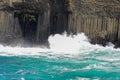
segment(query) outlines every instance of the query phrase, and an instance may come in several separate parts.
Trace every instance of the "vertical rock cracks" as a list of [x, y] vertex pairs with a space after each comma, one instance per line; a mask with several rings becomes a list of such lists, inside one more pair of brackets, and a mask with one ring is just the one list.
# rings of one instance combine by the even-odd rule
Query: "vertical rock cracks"
[[118, 0], [1, 0], [0, 3], [0, 42], [6, 44], [19, 44], [17, 43], [24, 44], [30, 44], [32, 45], [37, 44], [41, 44], [46, 43], [49, 36], [50, 35], [58, 33], [62, 33], [66, 30], [68, 34], [76, 34], [82, 32], [83, 32], [91, 39], [91, 43], [98, 43], [106, 46], [106, 42], [111, 42], [115, 44], [117, 48], [118, 47], [120, 46], [120, 1]]

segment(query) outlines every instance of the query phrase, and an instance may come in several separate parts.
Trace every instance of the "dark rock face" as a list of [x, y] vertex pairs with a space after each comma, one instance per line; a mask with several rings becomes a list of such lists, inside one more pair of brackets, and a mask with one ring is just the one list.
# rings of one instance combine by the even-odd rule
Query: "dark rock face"
[[30, 45], [37, 44], [41, 44], [46, 43], [49, 35], [58, 33], [62, 33], [66, 30], [69, 35], [71, 33], [76, 34], [82, 32], [83, 32], [91, 39], [91, 43], [98, 43], [106, 46], [106, 42], [111, 42], [115, 44], [118, 48], [120, 45], [120, 1], [118, 0], [15, 0], [1, 0], [0, 3], [0, 11], [1, 9], [0, 16], [0, 38], [1, 36], [0, 42], [6, 44], [12, 44], [16, 43], [25, 44], [32, 44]]
[[67, 30], [68, 24], [68, 15], [69, 15], [66, 10], [65, 4], [65, 0], [52, 0], [54, 1], [51, 0], [50, 4], [51, 3], [50, 5], [51, 7], [50, 23], [50, 30], [51, 34], [60, 33], [61, 33]]

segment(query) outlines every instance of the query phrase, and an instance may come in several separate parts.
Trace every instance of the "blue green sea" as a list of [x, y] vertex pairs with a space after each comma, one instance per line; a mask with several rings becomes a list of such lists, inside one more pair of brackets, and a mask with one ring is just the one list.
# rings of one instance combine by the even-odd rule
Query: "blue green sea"
[[0, 48], [0, 80], [120, 80], [120, 49], [114, 49], [112, 44], [111, 43], [105, 47], [98, 45], [93, 45], [89, 43], [89, 39], [83, 34], [79, 34], [75, 36], [69, 36], [69, 37], [64, 34], [62, 35], [57, 35], [59, 34], [52, 36], [49, 37], [50, 48], [44, 48], [36, 47], [32, 48], [16, 47], [8, 47], [10, 46], [5, 47], [1, 45]]

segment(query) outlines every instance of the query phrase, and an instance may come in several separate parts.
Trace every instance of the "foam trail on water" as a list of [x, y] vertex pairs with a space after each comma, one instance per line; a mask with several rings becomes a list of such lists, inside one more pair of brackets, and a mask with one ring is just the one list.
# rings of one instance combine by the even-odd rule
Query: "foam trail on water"
[[67, 36], [67, 34], [65, 33], [61, 35], [59, 34], [57, 34], [53, 36], [50, 36], [48, 40], [50, 45], [50, 49], [34, 47], [35, 48], [30, 48], [14, 47], [8, 47], [10, 46], [5, 47], [1, 45], [0, 46], [0, 55], [3, 56], [21, 56], [19, 55], [32, 56], [37, 55], [39, 56], [44, 55], [40, 53], [51, 53], [55, 55], [57, 54], [64, 55], [64, 54], [75, 55], [89, 53], [90, 51], [94, 51], [98, 50], [101, 51], [108, 50], [106, 51], [113, 50], [120, 51], [120, 49], [114, 49], [113, 46], [114, 45], [105, 47], [98, 45], [94, 45], [90, 43], [88, 37], [84, 35], [86, 34], [82, 33], [79, 33], [81, 34]]
[[45, 49], [39, 48], [35, 47], [37, 48], [29, 48], [15, 47], [8, 47], [10, 46], [5, 47], [1, 45], [0, 46], [0, 55], [5, 56], [18, 56], [23, 55], [28, 56], [26, 55], [31, 56], [37, 55], [40, 56], [40, 54], [38, 53], [43, 52], [49, 52], [49, 49]]

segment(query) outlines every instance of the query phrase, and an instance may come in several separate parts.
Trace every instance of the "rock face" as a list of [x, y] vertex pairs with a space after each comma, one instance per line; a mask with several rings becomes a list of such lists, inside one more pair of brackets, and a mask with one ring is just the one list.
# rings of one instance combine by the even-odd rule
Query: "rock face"
[[118, 48], [120, 45], [120, 1], [118, 0], [0, 0], [0, 42], [4, 44], [10, 45], [11, 44], [32, 44], [30, 45], [37, 44], [41, 44], [46, 43], [49, 35], [58, 33], [62, 33], [66, 30], [68, 34], [76, 34], [82, 32], [84, 32], [90, 39], [91, 37], [91, 43], [98, 43], [104, 45], [108, 42], [114, 43]]

